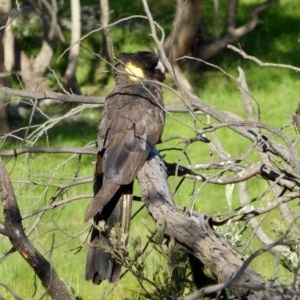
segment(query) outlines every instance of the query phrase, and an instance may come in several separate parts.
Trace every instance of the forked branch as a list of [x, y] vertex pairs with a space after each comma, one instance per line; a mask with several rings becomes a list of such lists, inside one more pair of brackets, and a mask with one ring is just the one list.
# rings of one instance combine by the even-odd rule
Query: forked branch
[[[160, 158], [156, 156], [147, 161], [139, 173], [138, 178], [145, 203], [158, 228], [164, 232], [164, 234], [173, 239], [179, 244], [190, 254], [197, 258], [205, 266], [213, 271], [220, 284], [213, 289], [204, 289], [203, 296], [229, 287], [233, 293], [240, 299], [247, 298], [248, 300], [253, 299], [266, 299], [271, 295], [273, 300], [281, 297], [271, 290], [267, 282], [250, 267], [248, 261], [234, 249], [233, 249], [229, 243], [222, 238], [218, 236], [210, 224], [210, 219], [201, 214], [199, 219], [178, 213], [172, 199], [166, 179], [166, 170]], [[260, 289], [253, 289], [253, 287], [246, 284], [250, 283], [258, 285]]]

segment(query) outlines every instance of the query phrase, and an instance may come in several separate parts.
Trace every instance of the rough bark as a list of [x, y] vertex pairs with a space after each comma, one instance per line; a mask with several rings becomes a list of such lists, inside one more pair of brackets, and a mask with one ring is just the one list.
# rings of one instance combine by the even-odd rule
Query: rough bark
[[175, 61], [176, 59], [185, 55], [188, 53], [195, 43], [195, 39], [199, 31], [202, 26], [201, 21], [202, 5], [202, 1], [196, 0], [188, 1], [180, 0], [176, 0], [176, 11], [172, 27], [172, 31], [170, 35], [167, 39], [164, 46], [166, 50], [169, 60], [173, 62], [174, 72], [178, 81], [185, 85], [187, 89], [192, 90], [192, 87], [181, 70], [179, 66]]
[[296, 127], [298, 131], [298, 135], [300, 132], [300, 102], [299, 102], [296, 110], [294, 115], [293, 116], [293, 120]]
[[1, 198], [3, 206], [5, 220], [4, 221], [4, 228], [13, 246], [31, 267], [40, 279], [47, 292], [53, 299], [62, 300], [70, 300], [74, 298], [70, 291], [60, 278], [52, 266], [31, 243], [25, 233], [22, 224], [22, 219], [14, 193], [13, 188], [3, 162], [0, 158], [0, 186]]
[[[0, 80], [0, 84], [8, 86], [10, 85], [8, 74], [5, 65], [5, 64], [4, 41], [3, 41], [6, 28], [9, 14], [11, 7], [11, 1], [9, 0], [0, 0], [0, 75], [1, 73]], [[8, 118], [7, 107], [7, 103], [9, 99], [8, 97], [4, 95], [4, 97], [0, 97], [0, 136], [8, 132], [9, 132]]]
[[172, 60], [187, 54], [195, 42], [195, 38], [198, 32], [201, 23], [202, 5], [202, 1], [196, 0], [186, 1], [180, 0], [176, 0], [176, 12], [174, 20], [172, 27], [172, 31], [166, 42], [166, 48], [170, 59]]
[[101, 16], [100, 22], [103, 27], [102, 33], [103, 35], [103, 45], [104, 55], [107, 60], [112, 63], [114, 59], [113, 50], [112, 40], [111, 39], [109, 30], [107, 26], [108, 25], [110, 20], [110, 16], [109, 1], [107, 0], [100, 0]]
[[232, 0], [228, 1], [225, 19], [225, 23], [222, 34], [217, 34], [213, 37], [207, 38], [207, 31], [202, 21], [202, 16], [203, 12], [202, 5], [202, 1], [196, 0], [189, 1], [177, 0], [176, 5], [176, 12], [171, 34], [166, 40], [165, 47], [168, 51], [167, 52], [171, 53], [170, 58], [175, 59], [187, 55], [191, 52], [193, 56], [204, 60], [208, 60], [220, 52], [229, 44], [253, 30], [260, 22], [259, 15], [270, 7], [278, 2], [278, 0], [267, 0], [264, 2], [253, 7], [246, 22], [240, 26], [237, 26], [238, 6], [238, 0]]
[[[39, 100], [46, 99], [51, 99], [65, 103], [93, 104], [96, 104], [103, 107], [105, 101], [105, 97], [91, 96], [87, 96], [71, 94], [66, 94], [55, 92], [48, 91], [44, 92], [32, 91], [20, 90], [9, 88], [4, 86], [0, 86], [0, 96], [4, 94], [4, 97], [15, 96], [26, 98], [31, 98]], [[173, 104], [165, 106], [166, 110], [170, 112], [187, 112], [191, 111], [185, 106], [180, 104]]]
[[4, 73], [6, 72], [5, 63], [4, 43], [3, 39], [4, 39], [5, 32], [7, 25], [9, 14], [11, 7], [11, 1], [9, 0], [0, 0], [0, 72], [1, 74], [0, 79], [2, 84], [4, 84], [3, 80], [4, 81], [7, 77]]
[[15, 41], [11, 25], [12, 19], [13, 18], [9, 17], [8, 16], [7, 25], [4, 32], [3, 40], [4, 56], [4, 62], [5, 68], [8, 73], [7, 76], [11, 75], [11, 73], [15, 64], [15, 58], [14, 54]]
[[70, 103], [95, 104], [104, 104], [105, 97], [88, 96], [84, 96], [72, 94], [70, 94], [72, 95], [55, 92], [49, 91], [38, 91], [18, 90], [3, 86], [0, 86], [0, 96], [1, 94], [5, 95], [6, 94], [12, 96], [17, 96], [25, 98], [32, 98], [37, 100], [50, 99], [63, 102], [66, 103]]
[[[281, 296], [270, 290], [267, 282], [250, 267], [246, 259], [228, 244], [226, 240], [218, 236], [210, 224], [209, 218], [202, 215], [199, 219], [180, 214], [173, 203], [171, 195], [166, 179], [166, 173], [165, 168], [161, 160], [156, 156], [147, 162], [138, 174], [138, 178], [141, 188], [144, 201], [158, 228], [164, 231], [165, 235], [173, 238], [191, 254], [212, 271], [220, 283], [213, 288], [205, 288], [198, 296], [203, 295], [207, 295], [217, 291], [230, 288], [231, 292], [240, 299], [271, 299], [281, 299]], [[253, 286], [260, 287], [254, 290]], [[252, 288], [248, 286], [251, 282]]]
[[77, 82], [76, 75], [76, 70], [79, 57], [80, 53], [80, 49], [81, 27], [80, 4], [80, 0], [71, 0], [71, 17], [72, 21], [71, 42], [71, 47], [69, 51], [68, 63], [64, 78], [66, 89], [71, 92], [76, 94], [80, 94], [80, 88]]
[[267, 0], [263, 3], [256, 6], [250, 11], [249, 17], [246, 23], [236, 28], [237, 12], [238, 12], [237, 5], [238, 7], [237, 1], [233, 0], [234, 1], [229, 1], [227, 12], [226, 23], [223, 34], [221, 36], [206, 42], [205, 44], [200, 44], [195, 46], [192, 54], [196, 57], [200, 58], [204, 60], [208, 60], [220, 52], [230, 43], [247, 34], [255, 28], [261, 22], [259, 18], [259, 14], [266, 10], [270, 7], [278, 2], [278, 0]]
[[20, 69], [22, 80], [26, 90], [46, 91], [50, 89], [46, 81], [45, 75], [51, 63], [57, 43], [57, 38], [60, 34], [60, 31], [57, 16], [57, 10], [58, 10], [56, 1], [46, 0], [41, 0], [34, 2], [34, 8], [37, 12], [42, 22], [43, 36], [40, 52], [35, 57], [31, 57], [21, 49], [16, 49], [17, 57], [17, 65], [20, 65]]
[[9, 132], [8, 114], [8, 104], [4, 103], [3, 102], [1, 98], [0, 101], [0, 136], [1, 136]]

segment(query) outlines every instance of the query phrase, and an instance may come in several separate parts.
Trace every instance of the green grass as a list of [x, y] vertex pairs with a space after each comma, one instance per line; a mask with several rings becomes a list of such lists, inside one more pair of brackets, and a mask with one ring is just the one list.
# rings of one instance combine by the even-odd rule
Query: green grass
[[[90, 199], [84, 198], [48, 211], [42, 216], [40, 221], [29, 237], [42, 254], [51, 261], [61, 278], [84, 299], [98, 299], [112, 288], [106, 282], [99, 287], [84, 280], [85, 257], [87, 248], [84, 243], [88, 232], [88, 227], [83, 221], [83, 214]], [[57, 191], [57, 185], [69, 183], [78, 178], [92, 177], [94, 157], [90, 155], [83, 156], [62, 154], [30, 154], [12, 158], [3, 158], [11, 177], [22, 216], [45, 205]], [[244, 60], [236, 54], [228, 50], [214, 58], [213, 62], [235, 77], [239, 76], [236, 67], [241, 66], [245, 71], [249, 88], [253, 96], [253, 101], [262, 121], [278, 129], [283, 128], [289, 136], [296, 136], [295, 132], [291, 125], [291, 117], [295, 110], [299, 99], [300, 84], [297, 73], [286, 70], [262, 68], [251, 62]], [[265, 61], [299, 65], [299, 24], [300, 12], [296, 1], [282, 1], [263, 15], [264, 22], [255, 30], [243, 38], [239, 42], [246, 52]], [[216, 69], [210, 68], [203, 72], [194, 74], [186, 73], [192, 83], [196, 93], [206, 102], [222, 110], [229, 111], [241, 116], [245, 116], [238, 88], [231, 79]], [[100, 111], [95, 109], [84, 111], [82, 121], [60, 123], [43, 135], [36, 144], [42, 146], [83, 146], [95, 140]], [[195, 206], [197, 210], [211, 215], [226, 214], [229, 210], [226, 198], [226, 188], [185, 179], [175, 196], [175, 203], [188, 207], [195, 191], [199, 194]], [[39, 281], [18, 253], [13, 253], [0, 263], [0, 277], [2, 282], [8, 285], [20, 296], [25, 299], [38, 299], [45, 292]], [[78, 79], [85, 93], [90, 94], [106, 95], [112, 89], [113, 81], [102, 73], [108, 68], [89, 51], [83, 49], [78, 71]], [[183, 154], [184, 144], [179, 138], [158, 146], [167, 162], [179, 162], [183, 164], [210, 162], [219, 158], [210, 150], [210, 145], [199, 142], [188, 145], [188, 160]], [[151, 43], [146, 23], [136, 21], [124, 27], [118, 26], [111, 30], [116, 51], [133, 51], [145, 48], [145, 44]], [[163, 139], [176, 135], [193, 138], [195, 134], [193, 130], [194, 124], [190, 114], [168, 114]], [[241, 158], [250, 146], [250, 142], [226, 129], [219, 129], [216, 134], [225, 150], [234, 158]], [[130, 273], [126, 275], [109, 295], [108, 299], [126, 298], [133, 299], [139, 289], [137, 282]], [[155, 227], [145, 208], [133, 221], [131, 228], [130, 243], [137, 237], [141, 236], [144, 244], [149, 233], [147, 229]], [[275, 260], [269, 253], [254, 260], [253, 266], [268, 279], [274, 274]], [[115, 9], [118, 5], [125, 6], [114, 12], [114, 19], [142, 13], [140, 3], [129, 7], [122, 2], [112, 1], [111, 7]], [[86, 183], [69, 189], [59, 197], [57, 201], [68, 199], [74, 196], [92, 194], [92, 183]], [[275, 212], [268, 215], [263, 222], [263, 227], [270, 236], [275, 239], [277, 234], [274, 230], [279, 215]], [[248, 184], [249, 196], [253, 197], [266, 189], [266, 182], [251, 179]], [[169, 6], [167, 15], [164, 10], [165, 1], [162, 1], [156, 11], [158, 20], [162, 22], [172, 19]], [[37, 220], [38, 214], [23, 220], [24, 227], [28, 233]], [[10, 244], [7, 238], [0, 236], [0, 254], [10, 249]], [[149, 275], [154, 270], [155, 256], [150, 252], [148, 262]], [[233, 190], [232, 203], [233, 208], [239, 206], [237, 187]], [[244, 1], [244, 5], [241, 9], [241, 23], [252, 1]], [[207, 121], [206, 116], [198, 116], [198, 128], [204, 128]], [[14, 298], [0, 285], [0, 295], [7, 300]], [[174, 96], [166, 90], [165, 95], [165, 103], [174, 103]], [[169, 180], [172, 192], [179, 182], [178, 178], [172, 177]], [[20, 143], [4, 143], [3, 148], [20, 148]], [[271, 199], [267, 195], [263, 200], [254, 205], [264, 207]], [[253, 251], [261, 245], [255, 238], [249, 250]], [[258, 162], [260, 158], [254, 155], [246, 158], [251, 162]], [[281, 280], [288, 274], [280, 267]], [[250, 237], [250, 229], [244, 233], [244, 241]], [[87, 39], [85, 46], [90, 47], [95, 41]], [[141, 203], [134, 203], [134, 210], [138, 209]], [[92, 66], [85, 62], [93, 60]], [[169, 23], [166, 27], [167, 33], [170, 28]], [[4, 220], [1, 210], [0, 220]], [[297, 206], [291, 203], [296, 212]], [[167, 148], [173, 150], [163, 151]], [[82, 246], [81, 251], [76, 251]]]
[[[78, 247], [82, 246], [87, 235], [88, 228], [83, 222], [83, 213], [90, 199], [82, 199], [61, 207], [51, 210], [44, 214], [41, 221], [36, 229], [29, 237], [42, 254], [52, 262], [61, 278], [77, 292], [84, 299], [96, 299], [112, 287], [106, 283], [98, 287], [84, 280], [84, 264], [86, 252], [86, 246], [76, 254]], [[57, 189], [53, 187], [46, 189], [43, 184], [64, 184], [72, 181], [76, 177], [86, 177], [92, 175], [94, 157], [89, 155], [82, 157], [80, 161], [77, 155], [70, 159], [70, 155], [62, 154], [51, 155], [45, 154], [34, 154], [19, 157], [15, 159], [5, 159], [7, 168], [13, 182], [22, 215], [26, 215], [33, 210], [37, 209], [48, 203]], [[226, 191], [224, 186], [217, 186], [200, 183], [196, 183], [186, 180], [175, 196], [176, 203], [181, 205], [188, 206], [194, 190], [200, 189], [196, 205], [197, 209], [208, 214], [220, 214], [228, 212], [228, 206], [225, 197]], [[32, 271], [18, 254], [14, 253], [7, 259], [1, 263], [0, 273], [3, 281], [11, 286], [20, 297], [38, 299], [43, 290]], [[48, 132], [47, 139], [48, 146], [82, 146], [95, 139], [97, 122], [95, 117], [93, 122], [83, 122], [78, 125], [63, 123], [58, 125]], [[178, 140], [160, 145], [161, 153], [166, 155], [165, 160], [169, 162], [179, 161], [183, 164], [192, 163], [210, 162], [213, 158], [209, 149], [209, 145], [199, 142], [190, 145], [188, 149], [190, 162], [183, 157], [181, 150], [163, 151], [164, 148], [174, 147], [183, 149], [184, 145]], [[184, 136], [193, 137], [194, 133], [189, 127], [183, 126], [177, 120], [192, 126], [193, 124], [190, 116], [186, 114], [174, 114], [174, 117], [168, 116], [163, 139], [179, 133]], [[146, 228], [155, 226], [145, 210], [133, 222], [131, 229], [130, 241], [139, 236], [143, 237], [143, 243], [148, 234]], [[116, 287], [108, 299], [115, 299], [116, 295], [131, 297], [139, 290], [137, 283], [131, 275], [127, 274]], [[226, 138], [220, 133], [224, 147], [235, 157], [241, 156], [250, 144], [243, 144], [233, 148], [229, 132]], [[82, 194], [91, 194], [92, 183], [71, 188], [57, 200], [61, 200]], [[270, 266], [271, 257], [265, 264], [266, 259], [262, 256], [253, 264], [267, 277], [273, 275], [273, 270]], [[38, 216], [35, 216], [24, 220], [23, 224], [27, 231], [32, 227]], [[2, 253], [10, 248], [9, 241], [2, 237], [1, 248]], [[173, 176], [169, 181], [173, 190], [179, 180]], [[238, 205], [238, 196], [235, 188], [233, 196], [233, 207]], [[260, 188], [255, 180], [253, 195], [257, 193], [257, 189], [265, 189], [265, 183]], [[6, 299], [10, 299], [9, 295], [0, 288], [0, 292], [4, 295]], [[252, 245], [251, 251], [258, 247], [259, 243], [255, 241]], [[38, 144], [43, 145], [47, 141], [43, 136]], [[150, 264], [149, 268], [152, 269], [153, 259], [149, 258]], [[49, 257], [49, 250], [53, 246], [53, 254]], [[36, 280], [38, 289], [35, 295], [35, 284]], [[141, 233], [141, 223], [145, 230]], [[134, 207], [138, 207], [142, 204], [138, 203]], [[270, 217], [269, 222], [274, 218]]]

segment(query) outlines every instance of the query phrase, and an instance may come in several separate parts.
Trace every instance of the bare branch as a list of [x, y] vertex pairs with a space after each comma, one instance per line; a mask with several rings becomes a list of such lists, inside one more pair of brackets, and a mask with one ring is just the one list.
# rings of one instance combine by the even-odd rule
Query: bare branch
[[[34, 69], [34, 73], [38, 74], [39, 76], [43, 76], [51, 62], [54, 52], [56, 45], [56, 38], [55, 34], [58, 27], [59, 28], [58, 24], [57, 13], [57, 5], [56, 1], [51, 1], [43, 0], [37, 2], [43, 26], [43, 33], [44, 31], [43, 37], [42, 46], [38, 54], [34, 60], [34, 64], [33, 65]], [[23, 77], [26, 70], [22, 69]], [[36, 82], [32, 84], [37, 84]], [[30, 81], [28, 77], [29, 83]]]
[[0, 159], [0, 188], [5, 220], [5, 229], [10, 232], [10, 240], [12, 244], [29, 265], [33, 268], [35, 272], [39, 277], [43, 285], [51, 297], [58, 300], [64, 299], [66, 300], [73, 299], [73, 296], [67, 287], [59, 277], [56, 272], [50, 264], [35, 248], [28, 239], [24, 231], [22, 224], [22, 218], [20, 214], [19, 208], [15, 198], [13, 188], [3, 162]]
[[[42, 212], [44, 212], [66, 204], [75, 201], [83, 199], [91, 199], [93, 198], [93, 194], [83, 195], [84, 194], [72, 197], [71, 197], [67, 199], [55, 202], [51, 201], [52, 202], [39, 209], [34, 211], [32, 211], [28, 214], [23, 216], [23, 219], [25, 219], [33, 216]], [[92, 178], [88, 181], [91, 183], [92, 183]]]
[[300, 132], [300, 102], [299, 102], [296, 110], [294, 115], [293, 116], [293, 120], [296, 127], [298, 131], [298, 135]]
[[248, 120], [252, 120], [257, 121], [258, 118], [255, 116], [255, 112], [251, 103], [251, 98], [250, 94], [246, 80], [245, 74], [242, 68], [238, 66], [239, 76], [237, 80], [242, 98]]
[[25, 148], [21, 148], [12, 150], [0, 150], [0, 156], [12, 156], [16, 157], [19, 155], [29, 153], [64, 153], [85, 154], [91, 154], [93, 155], [97, 153], [96, 148], [94, 149], [90, 148], [74, 147], [23, 147]]
[[249, 32], [254, 28], [256, 27], [256, 25], [260, 23], [259, 17], [258, 17], [260, 13], [261, 13], [270, 7], [278, 2], [278, 0], [266, 0], [266, 1], [254, 7], [250, 13], [250, 17], [247, 23], [239, 27], [234, 30], [233, 35], [236, 38], [242, 36]]
[[[300, 182], [296, 180], [293, 176], [289, 176], [285, 173], [276, 171], [263, 164], [252, 164], [247, 168], [236, 165], [229, 162], [225, 164], [222, 163], [223, 168], [222, 168], [224, 172], [220, 174], [214, 175], [207, 175], [195, 173], [194, 169], [203, 169], [210, 170], [216, 168], [221, 168], [221, 166], [217, 164], [216, 165], [200, 164], [195, 167], [191, 166], [186, 167], [181, 165], [167, 164], [168, 168], [168, 174], [171, 175], [183, 176], [194, 180], [203, 181], [209, 183], [221, 185], [225, 185], [229, 184], [242, 182], [256, 176], [274, 182], [280, 186], [294, 193], [300, 193]], [[233, 171], [236, 173], [231, 176], [223, 177], [223, 174], [227, 170]], [[177, 173], [174, 173], [176, 169]]]
[[[237, 122], [242, 121], [240, 117], [231, 113], [230, 114], [219, 110], [205, 102], [198, 97], [188, 89], [179, 81], [177, 81], [172, 66], [168, 60], [163, 47], [162, 43], [157, 36], [155, 24], [154, 22], [147, 3], [146, 0], [143, 0], [144, 9], [148, 18], [152, 36], [159, 50], [161, 59], [170, 73], [173, 78], [181, 91], [186, 94], [188, 98], [192, 100], [191, 106], [196, 110], [198, 109], [202, 112], [211, 116], [217, 120], [224, 123], [231, 122]], [[300, 164], [296, 158], [292, 149], [292, 143], [285, 138], [284, 138], [288, 144], [288, 149], [277, 143], [273, 141], [269, 140], [264, 136], [255, 134], [253, 131], [253, 126], [249, 129], [232, 126], [229, 127], [243, 136], [255, 142], [264, 140], [268, 144], [267, 148], [283, 158], [287, 162], [293, 166], [296, 170], [300, 170]], [[193, 60], [197, 60], [203, 62], [203, 60], [192, 57], [185, 57]], [[222, 72], [226, 73], [225, 71]]]
[[292, 70], [296, 72], [300, 72], [300, 68], [290, 65], [273, 63], [263, 62], [257, 58], [253, 56], [251, 56], [245, 53], [243, 50], [236, 47], [232, 45], [229, 45], [226, 47], [240, 54], [243, 58], [253, 61], [259, 65], [259, 66], [266, 67], [281, 68], [288, 69]]
[[[225, 224], [230, 220], [231, 222], [235, 222], [243, 220], [243, 221], [251, 219], [260, 215], [268, 213], [279, 207], [282, 204], [295, 199], [299, 198], [300, 194], [298, 193], [290, 193], [289, 195], [283, 196], [277, 198], [273, 201], [266, 207], [254, 209], [252, 209], [241, 214], [236, 216], [224, 218], [225, 219], [219, 220], [213, 219], [213, 224], [219, 226]], [[243, 207], [240, 207], [235, 210], [241, 209]], [[250, 203], [255, 200], [257, 199], [253, 199]]]
[[226, 31], [229, 32], [233, 32], [234, 28], [235, 30], [237, 14], [238, 6], [238, 0], [230, 0], [228, 3], [227, 7], [226, 22]]
[[202, 5], [201, 1], [197, 0], [192, 0], [188, 1], [177, 1], [176, 10], [176, 14], [172, 28], [173, 30], [165, 44], [169, 54], [168, 56], [171, 61], [187, 53], [194, 43], [196, 34], [198, 30], [199, 26], [201, 22], [202, 12]]
[[23, 298], [19, 297], [11, 288], [2, 282], [0, 282], [0, 286], [4, 287], [14, 298], [14, 299], [19, 300], [23, 300]]
[[77, 95], [73, 94], [69, 95], [50, 91], [41, 92], [37, 91], [35, 91], [19, 90], [10, 88], [4, 86], [0, 86], [0, 93], [7, 94], [11, 96], [16, 96], [20, 97], [36, 99], [38, 100], [49, 99], [57, 100], [66, 103], [77, 103], [96, 104], [103, 105], [104, 103], [104, 97], [86, 96]]
[[[253, 130], [256, 126], [261, 127], [268, 128], [273, 131], [269, 126], [265, 126], [258, 122], [254, 125], [250, 127], [246, 128], [238, 126], [228, 124], [232, 122], [236, 122], [241, 125], [242, 123], [240, 117], [231, 113], [230, 114], [219, 110], [198, 98], [196, 95], [190, 95], [193, 100], [192, 104], [195, 109], [198, 109], [203, 112], [210, 115], [221, 122], [227, 123], [230, 128], [248, 139], [252, 141], [260, 143], [264, 140], [263, 144], [267, 147], [263, 149], [272, 153], [280, 156], [288, 163], [296, 169], [294, 170], [300, 170], [300, 164], [296, 158], [293, 151], [290, 151], [293, 149], [292, 142], [285, 135], [284, 139], [288, 147], [286, 148], [274, 141], [269, 139], [265, 136], [261, 135], [257, 135]], [[278, 134], [283, 137], [283, 134], [277, 131]]]
[[110, 16], [109, 1], [107, 0], [100, 0], [101, 14], [101, 25], [103, 26], [103, 30], [104, 46], [106, 57], [107, 58], [109, 62], [113, 62], [114, 57], [113, 50], [113, 46], [108, 27]]
[[81, 37], [81, 19], [80, 0], [71, 0], [71, 17], [72, 21], [71, 38], [71, 43], [72, 47], [70, 49], [68, 59], [68, 63], [67, 68], [65, 72], [64, 79], [67, 85], [67, 90], [69, 90], [76, 94], [80, 94], [80, 88], [78, 85], [76, 78], [76, 70], [80, 52], [80, 46], [79, 42]]
[[248, 20], [247, 19], [246, 23], [238, 27], [234, 26], [235, 24], [235, 1], [230, 1], [228, 5], [227, 12], [228, 14], [226, 22], [226, 27], [224, 32], [219, 38], [215, 39], [210, 43], [205, 44], [196, 51], [196, 56], [205, 60], [209, 59], [218, 53], [226, 47], [230, 43], [231, 43], [240, 37], [245, 35], [251, 31], [260, 23], [259, 14], [278, 2], [278, 0], [266, 0], [266, 1], [253, 7]]
[[[265, 245], [274, 243], [275, 242], [271, 239], [269, 237], [262, 228], [261, 225], [261, 220], [259, 221], [255, 218], [251, 218], [248, 222], [248, 224], [252, 227], [253, 231], [252, 235], [256, 235], [263, 244]], [[246, 189], [246, 181], [244, 182], [239, 183], [239, 196], [240, 202], [243, 207], [243, 210], [247, 212], [251, 211], [251, 208], [249, 204], [248, 193]], [[281, 245], [277, 245], [272, 249], [284, 255], [288, 252], [288, 248], [285, 246]], [[252, 240], [251, 236], [248, 240], [247, 244], [248, 246], [251, 242]]]
[[[171, 237], [210, 269], [215, 271], [216, 276], [220, 282], [227, 282], [220, 288], [222, 289], [234, 284], [251, 282], [257, 284], [264, 285], [265, 281], [249, 267], [248, 261], [244, 262], [244, 258], [237, 252], [224, 240], [218, 236], [216, 234], [209, 224], [209, 220], [205, 219], [203, 215], [198, 219], [179, 214], [174, 206], [170, 191], [167, 183], [165, 170], [161, 160], [157, 156], [147, 161], [139, 173], [138, 178], [145, 203], [158, 228], [164, 232], [167, 236]], [[239, 287], [232, 287], [232, 291], [236, 296], [241, 297], [247, 295], [247, 299], [257, 299], [261, 297], [265, 297], [268, 293], [262, 290], [256, 291], [250, 289]], [[228, 264], [232, 267], [226, 268]]]
[[10, 232], [6, 230], [4, 226], [3, 227], [1, 223], [0, 230], [0, 234], [6, 236], [6, 237], [10, 237]]
[[[263, 299], [270, 299], [270, 297], [273, 299], [282, 299], [282, 294], [280, 286], [276, 287], [266, 283], [246, 282], [239, 282], [239, 280], [244, 274], [244, 273], [250, 265], [251, 262], [260, 255], [271, 250], [275, 247], [283, 243], [284, 237], [283, 237], [278, 240], [259, 249], [249, 256], [242, 265], [239, 269], [227, 282], [223, 282], [218, 284], [206, 287], [187, 296], [181, 299], [184, 300], [195, 300], [202, 296], [216, 292], [231, 286], [236, 287], [243, 288], [247, 288], [251, 290], [256, 290], [261, 292], [265, 291], [265, 295]], [[289, 291], [288, 295], [296, 295], [299, 293], [294, 291]], [[248, 299], [252, 299], [252, 294], [246, 298]]]
[[[38, 100], [51, 99], [59, 101], [57, 102], [68, 103], [93, 104], [97, 104], [100, 108], [103, 106], [105, 101], [105, 97], [97, 96], [88, 96], [72, 94], [65, 94], [56, 92], [48, 91], [43, 92], [35, 91], [31, 91], [15, 89], [0, 85], [0, 94], [6, 94], [12, 96], [35, 99]], [[186, 112], [191, 111], [184, 105], [176, 105], [172, 104], [170, 105], [166, 105], [166, 110], [172, 112]]]

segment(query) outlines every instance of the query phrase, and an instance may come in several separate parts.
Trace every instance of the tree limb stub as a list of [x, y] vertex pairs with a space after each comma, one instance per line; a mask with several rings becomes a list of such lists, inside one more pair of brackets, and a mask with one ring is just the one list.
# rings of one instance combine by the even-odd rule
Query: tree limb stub
[[23, 154], [30, 153], [59, 153], [88, 154], [95, 155], [97, 152], [95, 148], [85, 147], [68, 147], [64, 146], [62, 147], [24, 147], [16, 149], [10, 150], [0, 150], [0, 156], [4, 157], [5, 156], [12, 156], [16, 157]]
[[2, 160], [0, 158], [0, 187], [1, 199], [3, 204], [4, 216], [5, 217], [4, 224], [5, 229], [9, 234], [9, 238], [12, 244], [25, 260], [34, 270], [39, 277], [43, 285], [52, 299], [63, 300], [69, 300], [73, 298], [69, 289], [61, 280], [56, 272], [48, 261], [35, 248], [28, 239], [24, 231], [22, 224], [22, 220], [11, 182]]
[[[29, 98], [39, 100], [43, 100], [47, 99], [56, 100], [62, 103], [68, 103], [91, 104], [97, 104], [101, 107], [105, 104], [105, 97], [95, 96], [88, 96], [72, 94], [66, 94], [57, 92], [47, 91], [42, 92], [38, 91], [32, 91], [15, 89], [0, 85], [0, 95], [2, 94], [10, 96]], [[166, 110], [170, 112], [189, 112], [190, 110], [185, 105], [177, 104], [171, 104], [165, 106]], [[194, 112], [197, 113], [202, 113], [200, 112]]]
[[27, 98], [31, 98], [39, 100], [50, 99], [56, 100], [67, 103], [93, 104], [104, 104], [104, 97], [90, 96], [85, 96], [73, 94], [64, 94], [56, 92], [48, 91], [41, 92], [39, 91], [33, 91], [13, 89], [8, 87], [2, 86], [0, 86], [0, 93], [6, 94], [11, 96], [15, 96]]
[[[164, 231], [167, 236], [172, 237], [190, 253], [203, 263], [206, 267], [213, 271], [219, 282], [227, 283], [220, 286], [223, 288], [230, 288], [233, 293], [239, 298], [247, 297], [247, 299], [268, 299], [271, 294], [268, 285], [263, 278], [254, 271], [251, 267], [245, 266], [245, 258], [229, 245], [229, 243], [219, 236], [216, 233], [209, 223], [209, 219], [203, 215], [199, 219], [178, 213], [174, 204], [172, 198], [166, 179], [166, 172], [165, 167], [161, 159], [156, 155], [144, 164], [138, 175], [138, 178], [142, 192], [143, 198], [149, 212], [153, 218], [157, 226]], [[265, 287], [259, 291], [245, 286], [248, 282]], [[272, 299], [276, 299], [276, 295], [272, 295]]]

